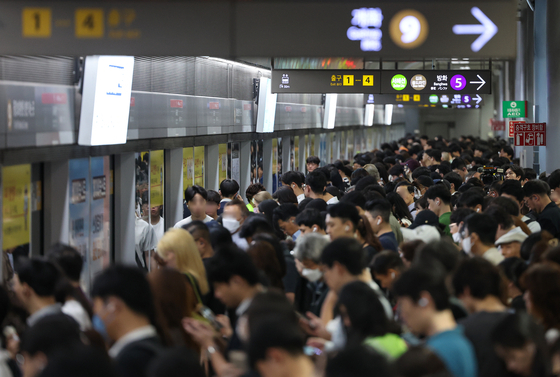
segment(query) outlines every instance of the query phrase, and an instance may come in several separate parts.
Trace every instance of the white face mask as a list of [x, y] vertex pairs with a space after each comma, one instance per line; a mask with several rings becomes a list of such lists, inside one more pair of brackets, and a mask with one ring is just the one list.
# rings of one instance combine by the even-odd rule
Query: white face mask
[[222, 221], [222, 225], [232, 234], [236, 232], [239, 228], [240, 227], [240, 223], [238, 220], [230, 218], [223, 218]]
[[458, 244], [461, 242], [461, 237], [460, 232], [459, 232], [452, 234], [453, 241]]
[[462, 240], [462, 247], [466, 254], [471, 254], [472, 244], [471, 239], [472, 238], [468, 237]]
[[304, 268], [302, 271], [302, 276], [311, 282], [315, 282], [321, 279], [323, 275], [323, 274], [320, 270], [316, 269], [312, 269]]

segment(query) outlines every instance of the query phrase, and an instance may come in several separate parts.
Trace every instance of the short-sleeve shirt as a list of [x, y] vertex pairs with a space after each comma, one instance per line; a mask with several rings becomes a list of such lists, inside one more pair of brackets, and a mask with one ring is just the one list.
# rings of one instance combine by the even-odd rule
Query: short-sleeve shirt
[[478, 371], [476, 356], [473, 346], [464, 334], [461, 326], [457, 326], [455, 329], [442, 332], [434, 335], [427, 339], [426, 343], [427, 347], [433, 350], [443, 362], [451, 373], [456, 377], [477, 377]]

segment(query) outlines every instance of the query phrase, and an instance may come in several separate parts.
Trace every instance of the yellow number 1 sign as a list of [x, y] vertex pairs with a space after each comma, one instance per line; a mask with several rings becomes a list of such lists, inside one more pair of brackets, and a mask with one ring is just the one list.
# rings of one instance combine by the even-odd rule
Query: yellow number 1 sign
[[51, 25], [52, 21], [51, 10], [50, 8], [29, 8], [27, 7], [23, 9], [22, 16], [22, 33], [23, 37], [34, 38], [47, 38], [51, 36]]
[[354, 84], [354, 75], [343, 75], [343, 86], [353, 86]]

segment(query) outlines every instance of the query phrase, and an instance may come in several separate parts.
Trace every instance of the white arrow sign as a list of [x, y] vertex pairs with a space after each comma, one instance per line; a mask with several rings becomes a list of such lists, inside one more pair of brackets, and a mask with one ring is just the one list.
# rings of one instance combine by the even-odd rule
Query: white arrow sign
[[479, 74], [477, 76], [480, 81], [470, 81], [470, 84], [480, 84], [480, 85], [477, 89], [477, 91], [481, 89], [485, 84], [486, 83]]
[[453, 32], [458, 35], [473, 35], [480, 34], [480, 36], [472, 43], [471, 48], [473, 52], [477, 52], [484, 47], [487, 42], [492, 39], [494, 35], [498, 32], [498, 27], [477, 7], [473, 7], [471, 10], [472, 15], [482, 24], [474, 25], [453, 25]]
[[476, 102], [477, 106], [482, 100], [482, 96], [481, 98], [479, 94], [478, 93], [474, 99], [476, 100]]

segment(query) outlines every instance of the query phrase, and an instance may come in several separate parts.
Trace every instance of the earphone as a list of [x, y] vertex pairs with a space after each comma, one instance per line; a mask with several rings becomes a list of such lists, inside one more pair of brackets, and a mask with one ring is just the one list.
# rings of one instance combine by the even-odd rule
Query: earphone
[[349, 229], [349, 226], [346, 226], [345, 229], [345, 231], [349, 231], [350, 227]]
[[312, 232], [316, 232], [317, 230], [317, 229], [315, 226], [312, 230]]
[[394, 279], [395, 278], [395, 274], [393, 271], [391, 274], [391, 278]]
[[378, 219], [377, 221], [377, 225], [380, 225], [381, 221], [381, 219]]
[[418, 301], [418, 305], [421, 307], [426, 307], [428, 304], [428, 300], [426, 298], [422, 298]]

